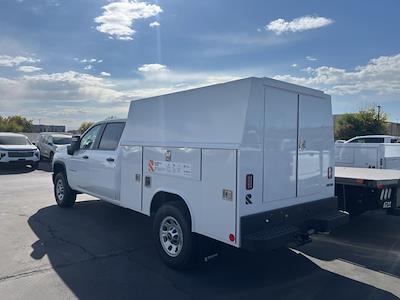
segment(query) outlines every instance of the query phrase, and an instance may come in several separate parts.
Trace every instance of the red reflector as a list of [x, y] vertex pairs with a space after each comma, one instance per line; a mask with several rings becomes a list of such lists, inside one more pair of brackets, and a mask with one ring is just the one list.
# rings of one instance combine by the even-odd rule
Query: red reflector
[[384, 189], [385, 186], [382, 184], [378, 184], [377, 187], [379, 189]]
[[327, 176], [328, 174], [328, 179], [332, 179], [333, 173], [333, 168], [332, 167], [328, 167], [328, 172]]
[[356, 183], [361, 184], [365, 183], [364, 182], [364, 180], [362, 179], [356, 179]]
[[232, 242], [236, 241], [235, 240], [235, 235], [231, 234], [229, 236], [229, 240]]
[[246, 189], [249, 190], [253, 189], [253, 174], [247, 174], [246, 177]]

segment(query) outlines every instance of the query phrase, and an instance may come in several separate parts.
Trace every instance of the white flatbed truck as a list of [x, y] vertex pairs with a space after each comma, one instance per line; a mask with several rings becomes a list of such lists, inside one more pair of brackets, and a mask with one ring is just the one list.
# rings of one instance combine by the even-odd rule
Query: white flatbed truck
[[80, 137], [74, 137], [71, 146], [55, 153], [53, 163], [54, 194], [59, 207], [72, 207], [77, 193], [86, 193], [109, 202], [153, 217], [153, 232], [157, 248], [164, 262], [173, 267], [180, 268], [190, 265], [196, 255], [198, 235], [239, 248], [257, 251], [272, 249], [294, 243], [301, 244], [310, 241], [309, 234], [327, 232], [348, 221], [348, 214], [338, 210], [334, 189], [334, 144], [330, 96], [320, 91], [266, 78], [247, 78], [235, 81], [131, 102], [127, 120], [112, 120], [96, 123]]
[[400, 170], [378, 169], [359, 168], [347, 167], [335, 167], [335, 191], [338, 198], [338, 208], [348, 212], [352, 215], [357, 215], [369, 210], [382, 209], [386, 209], [389, 214], [399, 215], [400, 207], [400, 195], [399, 191], [400, 185]]

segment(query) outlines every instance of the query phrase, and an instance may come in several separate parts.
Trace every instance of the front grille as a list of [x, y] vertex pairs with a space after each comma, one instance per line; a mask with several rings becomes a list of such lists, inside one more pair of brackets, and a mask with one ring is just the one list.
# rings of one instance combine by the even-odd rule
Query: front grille
[[8, 151], [8, 156], [11, 157], [32, 157], [33, 155], [33, 151], [10, 151], [9, 153]]

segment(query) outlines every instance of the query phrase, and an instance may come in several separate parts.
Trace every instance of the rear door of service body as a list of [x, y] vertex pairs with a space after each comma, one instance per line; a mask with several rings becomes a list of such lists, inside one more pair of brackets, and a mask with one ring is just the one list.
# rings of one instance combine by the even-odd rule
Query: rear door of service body
[[319, 98], [300, 94], [296, 92], [270, 87], [265, 87], [265, 124], [264, 151], [264, 181], [263, 202], [270, 202], [311, 195], [319, 193], [322, 189], [326, 189], [328, 167], [333, 167], [332, 150], [333, 142], [330, 107], [330, 102], [324, 98]]

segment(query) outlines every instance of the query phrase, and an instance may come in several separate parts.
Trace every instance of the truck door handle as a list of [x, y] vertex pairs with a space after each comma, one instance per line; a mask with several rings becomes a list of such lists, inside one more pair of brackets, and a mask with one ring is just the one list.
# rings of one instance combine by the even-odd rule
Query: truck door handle
[[86, 155], [82, 156], [83, 159], [87, 159], [90, 158]]
[[115, 161], [114, 158], [113, 158], [110, 157], [105, 160], [109, 162], [114, 162]]

